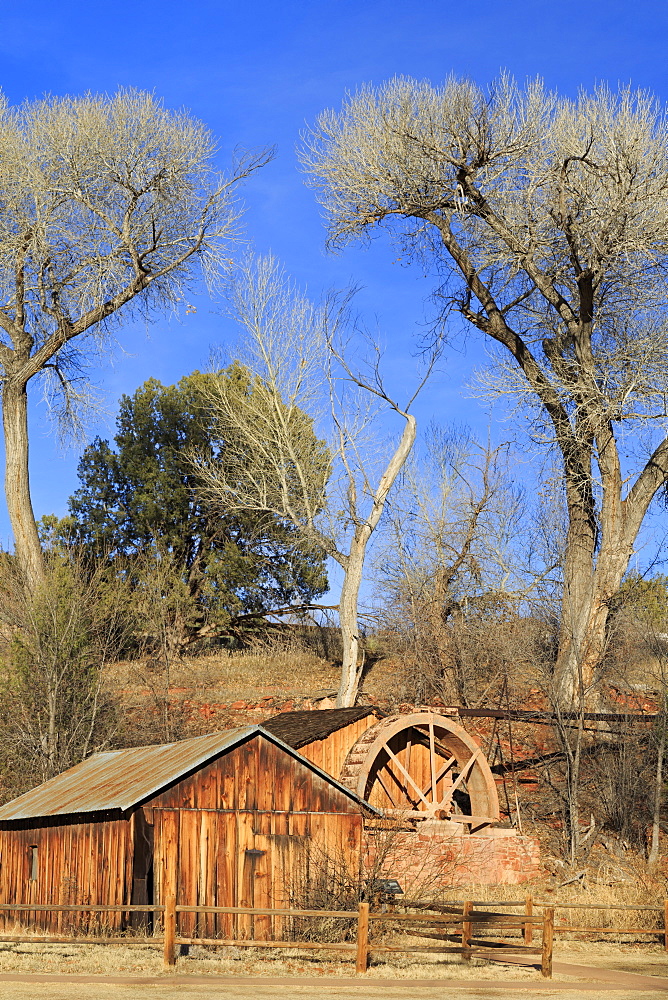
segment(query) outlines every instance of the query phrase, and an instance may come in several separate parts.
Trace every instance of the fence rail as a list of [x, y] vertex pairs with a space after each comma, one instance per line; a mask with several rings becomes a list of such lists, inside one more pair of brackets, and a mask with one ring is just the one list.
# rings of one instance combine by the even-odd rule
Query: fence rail
[[[166, 898], [163, 904], [139, 905], [95, 905], [0, 904], [0, 912], [33, 913], [150, 913], [162, 915], [162, 935], [146, 936], [36, 935], [0, 934], [0, 943], [80, 943], [140, 945], [162, 945], [165, 965], [174, 966], [177, 960], [177, 947], [193, 945], [246, 947], [252, 948], [336, 951], [355, 955], [356, 970], [359, 974], [367, 970], [370, 956], [374, 953], [459, 953], [467, 961], [474, 955], [483, 958], [492, 951], [496, 959], [502, 953], [539, 955], [542, 974], [547, 978], [552, 976], [552, 942], [554, 910], [547, 906], [543, 915], [498, 913], [490, 910], [476, 911], [472, 901], [465, 901], [461, 907], [447, 906], [447, 912], [371, 912], [368, 902], [360, 902], [356, 910], [316, 910], [240, 907], [196, 906], [177, 904], [173, 895]], [[325, 917], [329, 920], [355, 920], [354, 942], [221, 938], [198, 936], [178, 936], [178, 917], [179, 913], [212, 914], [235, 914], [250, 917], [312, 918]], [[374, 940], [370, 931], [373, 925], [393, 923], [397, 930], [416, 938], [441, 941], [439, 947], [432, 944], [387, 944]], [[534, 926], [542, 931], [541, 947], [532, 947], [530, 934]], [[519, 930], [525, 938], [498, 937], [499, 931]], [[444, 943], [459, 941], [456, 947]], [[494, 933], [494, 937], [485, 936], [485, 931]], [[434, 935], [428, 930], [440, 930]]]
[[164, 912], [166, 906], [158, 904], [144, 905], [131, 904], [115, 905], [89, 904], [61, 904], [57, 905], [28, 903], [24, 904], [6, 904], [0, 904], [0, 911], [14, 911], [21, 912], [25, 911], [46, 912], [122, 912]]
[[[368, 966], [369, 956], [375, 953], [402, 953], [459, 954], [467, 961], [474, 955], [481, 958], [521, 954], [540, 956], [541, 970], [546, 977], [551, 975], [553, 938], [555, 934], [629, 935], [634, 937], [655, 936], [661, 938], [668, 953], [668, 899], [660, 906], [536, 901], [528, 894], [523, 901], [451, 901], [444, 903], [403, 900], [401, 913], [394, 904], [388, 911], [371, 912], [368, 903], [360, 903], [357, 909], [339, 910], [179, 905], [173, 896], [158, 904], [68, 904], [0, 903], [0, 914], [14, 913], [28, 917], [30, 923], [38, 924], [38, 915], [46, 912], [66, 914], [152, 914], [155, 928], [162, 924], [162, 934], [146, 934], [146, 925], [135, 928], [140, 932], [126, 935], [95, 933], [95, 929], [79, 934], [33, 934], [29, 936], [0, 933], [0, 943], [70, 944], [84, 943], [162, 946], [165, 964], [174, 966], [180, 946], [198, 945], [266, 949], [287, 949], [332, 951], [355, 957], [357, 972], [364, 972]], [[346, 920], [355, 926], [347, 928], [350, 941], [284, 939], [284, 934], [273, 940], [254, 937], [253, 919], [247, 929], [251, 936], [226, 935], [218, 937], [178, 934], [178, 914], [237, 915], [241, 917]], [[655, 927], [594, 926], [583, 923], [555, 923], [554, 915], [557, 910], [618, 912], [662, 915]], [[383, 940], [383, 930], [414, 939], [409, 943]], [[542, 933], [540, 947], [533, 944], [534, 928]], [[499, 912], [498, 908], [522, 908], [522, 912]], [[372, 933], [375, 928], [382, 934], [380, 938]]]
[[548, 906], [555, 910], [570, 910], [581, 911], [653, 913], [659, 914], [663, 918], [658, 926], [651, 928], [609, 926], [581, 925], [566, 923], [555, 923], [553, 932], [558, 934], [575, 933], [631, 935], [636, 936], [653, 935], [663, 939], [664, 949], [668, 954], [668, 899], [664, 900], [663, 906], [652, 906], [643, 904], [638, 906], [615, 904], [608, 905], [565, 902], [561, 903], [555, 903], [533, 902], [531, 896], [527, 896], [526, 901], [527, 908], [531, 905], [541, 908]]
[[[668, 899], [664, 900], [663, 905], [649, 905], [607, 904], [542, 901], [535, 900], [528, 894], [523, 901], [475, 901], [474, 906], [498, 907], [502, 906], [523, 907], [525, 915], [531, 915], [536, 908], [544, 911], [549, 908], [555, 911], [560, 910], [642, 913], [653, 913], [662, 915], [662, 920], [654, 927], [631, 927], [576, 924], [556, 922], [553, 928], [553, 934], [581, 933], [627, 935], [637, 936], [652, 935], [662, 939], [666, 952], [668, 952]], [[455, 900], [442, 904], [434, 904], [441, 912], [464, 904], [460, 901]], [[528, 923], [524, 935], [525, 943], [531, 943], [532, 935], [532, 926]], [[507, 914], [507, 919], [525, 920], [525, 917], [519, 914]]]

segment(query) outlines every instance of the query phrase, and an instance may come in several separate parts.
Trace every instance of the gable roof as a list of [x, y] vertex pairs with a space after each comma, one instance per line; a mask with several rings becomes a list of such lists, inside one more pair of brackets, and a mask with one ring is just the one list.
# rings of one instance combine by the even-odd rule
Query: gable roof
[[260, 735], [282, 749], [350, 798], [374, 811], [379, 812], [324, 771], [302, 756], [276, 736], [256, 724], [163, 745], [145, 746], [98, 753], [0, 807], [0, 822], [52, 816], [113, 811], [125, 811], [146, 800], [216, 757], [255, 736]]
[[276, 736], [295, 750], [315, 741], [325, 739], [333, 733], [369, 715], [374, 715], [379, 719], [382, 714], [378, 709], [372, 706], [319, 710], [284, 712], [263, 721], [262, 727]]

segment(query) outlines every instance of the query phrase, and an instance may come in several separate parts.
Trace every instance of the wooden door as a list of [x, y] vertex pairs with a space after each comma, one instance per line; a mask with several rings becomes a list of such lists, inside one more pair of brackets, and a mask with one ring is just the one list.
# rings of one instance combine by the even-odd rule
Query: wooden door
[[[135, 905], [151, 905], [154, 901], [154, 823], [150, 822], [144, 809], [140, 807], [134, 813], [132, 817], [132, 843], [133, 847], [131, 903]], [[153, 913], [132, 912], [130, 918], [130, 925], [135, 928], [144, 928], [150, 933], [153, 928]]]

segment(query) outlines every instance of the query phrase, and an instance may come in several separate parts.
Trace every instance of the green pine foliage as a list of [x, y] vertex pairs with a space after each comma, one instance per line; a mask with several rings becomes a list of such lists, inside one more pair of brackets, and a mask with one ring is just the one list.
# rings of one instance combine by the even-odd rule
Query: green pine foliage
[[[211, 626], [223, 628], [240, 615], [266, 612], [294, 604], [309, 603], [327, 591], [324, 554], [305, 543], [287, 522], [266, 514], [229, 515], [200, 498], [192, 456], [204, 457], [207, 463], [225, 463], [226, 445], [219, 423], [213, 420], [202, 401], [201, 390], [207, 379], [222, 380], [230, 392], [246, 394], [255, 391], [244, 368], [237, 364], [215, 375], [194, 373], [167, 387], [151, 378], [132, 395], [121, 398], [114, 444], [98, 438], [85, 449], [78, 470], [81, 486], [69, 500], [70, 517], [57, 525], [57, 533], [83, 549], [88, 558], [122, 568], [134, 576], [137, 598], [145, 602], [147, 619], [169, 617], [181, 643]], [[321, 476], [328, 476], [328, 452], [322, 445]], [[312, 449], [315, 436], [310, 421], [304, 416], [305, 431]]]
[[626, 612], [633, 615], [649, 633], [665, 633], [668, 629], [668, 577], [660, 574], [646, 576], [636, 573], [628, 573], [611, 603], [611, 612], [619, 614]]

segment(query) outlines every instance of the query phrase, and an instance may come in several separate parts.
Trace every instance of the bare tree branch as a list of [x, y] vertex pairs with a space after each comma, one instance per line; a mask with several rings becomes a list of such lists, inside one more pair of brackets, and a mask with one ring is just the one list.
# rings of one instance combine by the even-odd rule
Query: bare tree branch
[[214, 140], [205, 127], [186, 113], [168, 111], [151, 95], [128, 89], [111, 97], [51, 98], [10, 108], [3, 102], [0, 119], [0, 326], [9, 339], [0, 344], [6, 462], [6, 494], [17, 554], [29, 582], [33, 585], [43, 577], [44, 568], [30, 499], [27, 460], [26, 386], [50, 365], [70, 402], [59, 411], [65, 420], [73, 414], [71, 404], [77, 395], [66, 388], [71, 371], [79, 379], [94, 346], [102, 346], [113, 322], [176, 307], [199, 273], [211, 285], [228, 269], [230, 248], [237, 238], [238, 209], [234, 205], [234, 191], [239, 182], [270, 159], [271, 150], [240, 157], [230, 176], [221, 178], [213, 171]]
[[[343, 568], [344, 576], [338, 609], [343, 641], [343, 663], [338, 705], [354, 705], [361, 674], [358, 600], [367, 546], [381, 518], [390, 492], [411, 451], [416, 435], [416, 419], [385, 390], [377, 364], [369, 380], [353, 368], [345, 351], [349, 296], [317, 308], [291, 286], [275, 260], [267, 258], [246, 263], [232, 293], [235, 312], [246, 333], [239, 354], [239, 361], [251, 374], [253, 391], [237, 398], [222, 385], [207, 394], [206, 405], [220, 416], [221, 427], [226, 429], [226, 470], [195, 461], [207, 496], [229, 510], [267, 511], [289, 521], [306, 538], [316, 543]], [[361, 437], [365, 429], [364, 398], [375, 397], [403, 420], [403, 432], [377, 470], [364, 453]], [[312, 436], [310, 427], [329, 423], [334, 433], [330, 448]], [[346, 384], [357, 390], [354, 399], [344, 392]]]
[[390, 223], [405, 253], [430, 262], [461, 284], [458, 293], [443, 292], [447, 311], [454, 309], [499, 347], [486, 378], [486, 391], [515, 401], [518, 427], [530, 420], [532, 435], [560, 452], [569, 526], [564, 558], [561, 627], [555, 682], [562, 704], [578, 698], [581, 687], [593, 693], [605, 644], [607, 609], [625, 573], [639, 528], [657, 491], [668, 482], [668, 445], [654, 442], [634, 467], [620, 443], [638, 440], [645, 427], [654, 427], [664, 439], [668, 425], [668, 323], [666, 319], [668, 260], [668, 116], [649, 93], [622, 88], [614, 92], [604, 86], [571, 100], [547, 92], [539, 79], [522, 88], [505, 75], [485, 93], [472, 82], [451, 78], [440, 88], [401, 77], [349, 96], [339, 112], [325, 112], [305, 138], [302, 160], [318, 188], [329, 219], [329, 242], [333, 247], [369, 234], [383, 219]]

